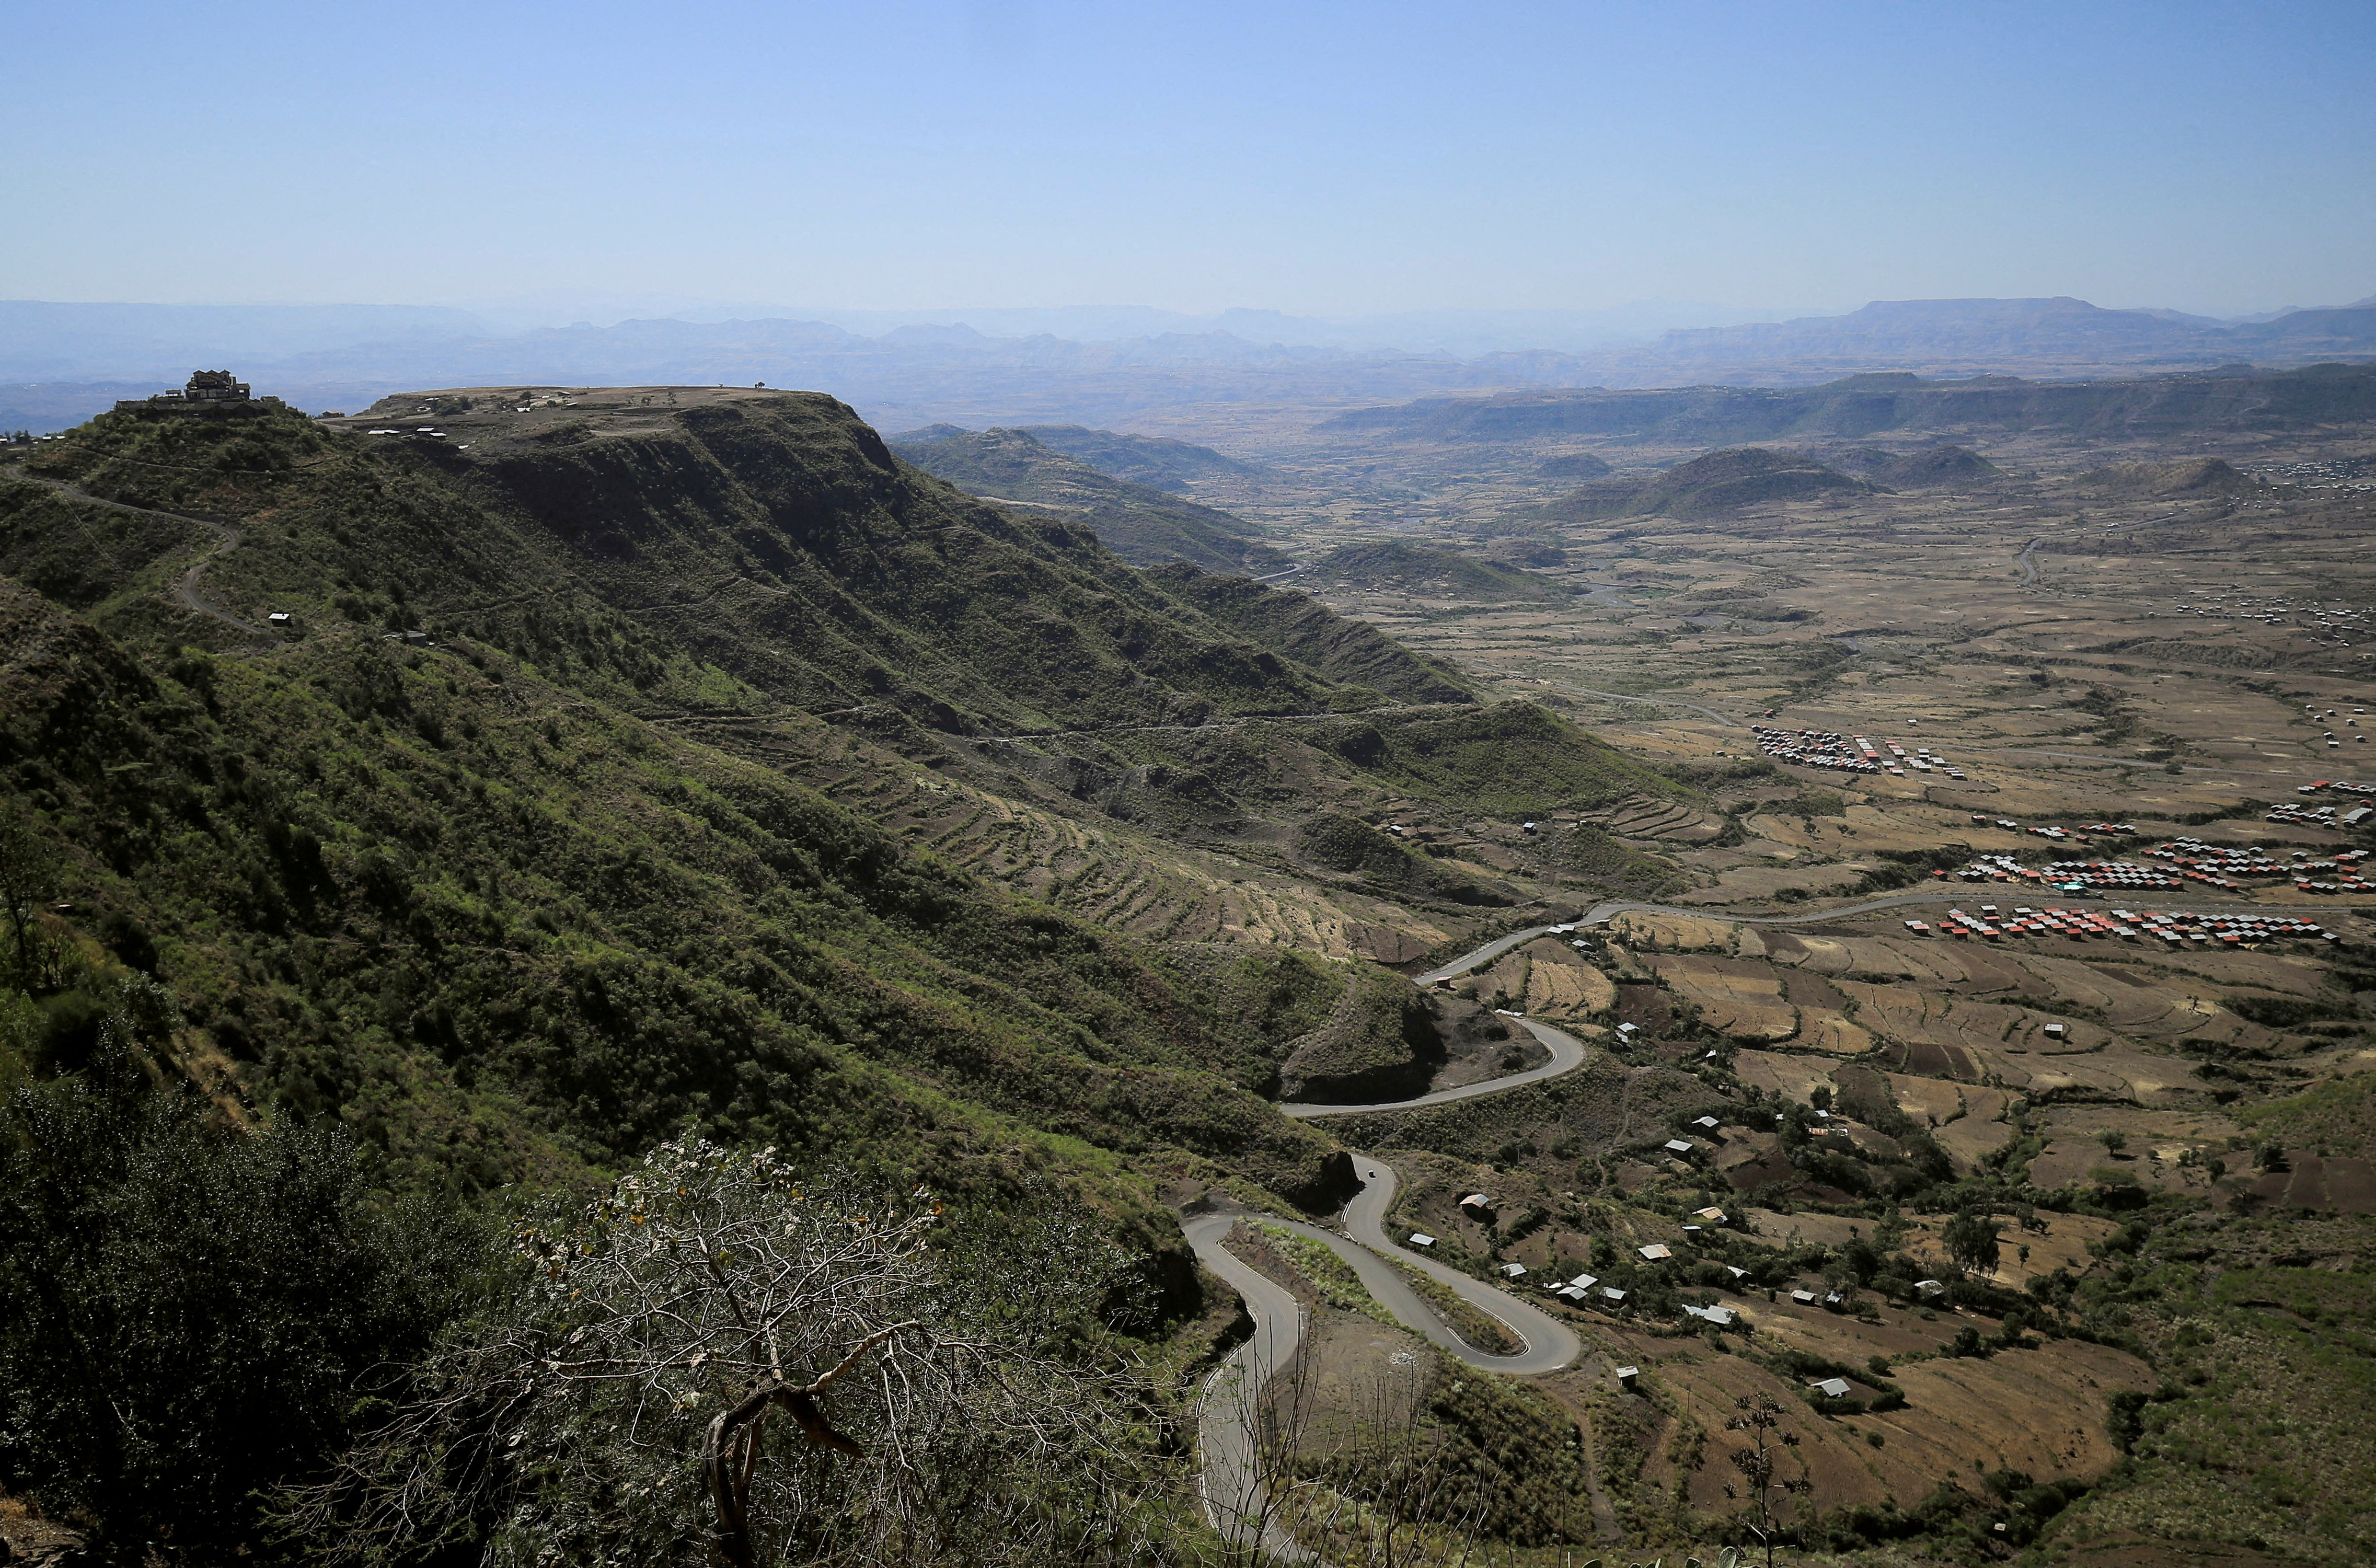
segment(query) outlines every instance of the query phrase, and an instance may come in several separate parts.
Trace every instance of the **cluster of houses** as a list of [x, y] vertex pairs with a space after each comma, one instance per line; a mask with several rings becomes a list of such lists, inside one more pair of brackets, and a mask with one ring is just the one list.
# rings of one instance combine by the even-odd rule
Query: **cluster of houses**
[[2340, 605], [2325, 606], [2283, 599], [2263, 600], [2251, 594], [2221, 597], [2203, 604], [2182, 604], [2176, 606], [2177, 613], [2202, 616], [2222, 615], [2274, 626], [2288, 624], [2287, 615], [2301, 615], [2301, 624], [2327, 635], [2321, 641], [2333, 640], [2334, 646], [2350, 647], [2347, 635], [2366, 635], [2376, 627], [2369, 619], [2370, 612]]
[[1963, 882], [2026, 882], [2073, 892], [2097, 887], [2129, 890], [2175, 889], [2182, 884], [2158, 870], [2128, 862], [2053, 861], [2041, 868], [2024, 867], [2010, 854], [1981, 855], [1953, 873]]
[[[2299, 891], [2327, 893], [2376, 892], [2358, 869], [2369, 857], [2368, 850], [2350, 850], [2313, 860], [2303, 850], [2287, 851], [2256, 844], [2219, 845], [2189, 837], [2163, 842], [2143, 852], [2145, 859], [2167, 862], [2159, 867], [2130, 861], [2055, 861], [2037, 868], [2023, 866], [2011, 853], [1981, 854], [1951, 874], [1966, 883], [2023, 883], [2075, 894], [2092, 889], [2122, 892], [2179, 890], [2190, 882], [2223, 891], [2242, 892], [2251, 881], [2291, 880]], [[2127, 825], [2088, 824], [2081, 831], [2133, 833]], [[2032, 829], [2036, 832], [2061, 835], [2063, 829]]]
[[[2359, 874], [2358, 867], [2370, 857], [2367, 849], [2342, 851], [2330, 858], [2308, 859], [2300, 849], [2281, 860], [2279, 852], [2259, 845], [2215, 846], [2192, 838], [2181, 838], [2156, 847], [2148, 854], [2189, 869], [2182, 874], [2223, 887], [2238, 887], [2235, 877], [2292, 880], [2299, 890], [2330, 892], [2376, 892]], [[2332, 881], [2319, 877], [2320, 872], [2335, 873]]]
[[1868, 774], [1887, 773], [1903, 778], [1908, 768], [1922, 773], [1940, 771], [1959, 780], [1967, 775], [1926, 747], [1917, 747], [1911, 754], [1896, 742], [1885, 739], [1878, 745], [1864, 736], [1755, 725], [1752, 728], [1760, 750], [1778, 760], [1802, 766]]
[[[1549, 1295], [1577, 1306], [1590, 1305], [1611, 1313], [1622, 1310], [1631, 1293], [1587, 1272], [1567, 1279], [1550, 1278], [1539, 1286]], [[1694, 1211], [1693, 1221], [1681, 1226], [1686, 1245], [1699, 1242], [1709, 1229], [1729, 1225], [1729, 1218], [1721, 1207], [1710, 1206]], [[1458, 1208], [1471, 1219], [1490, 1220], [1495, 1206], [1491, 1195], [1475, 1192], [1459, 1199]], [[1730, 1308], [1684, 1306], [1684, 1314], [1721, 1326], [1734, 1326], [1737, 1315]], [[1677, 1254], [1669, 1244], [1654, 1242], [1637, 1247], [1635, 1252], [1644, 1264], [1656, 1265], [1672, 1261]], [[1531, 1273], [1523, 1264], [1513, 1262], [1499, 1265], [1498, 1272], [1513, 1285]], [[1409, 1233], [1406, 1243], [1420, 1249], [1433, 1248], [1439, 1239], [1425, 1232]], [[1712, 1133], [1721, 1124], [1713, 1116], [1697, 1119], [1693, 1125]], [[1728, 1264], [1725, 1268], [1736, 1283], [1747, 1277], [1747, 1270]], [[1697, 1146], [1680, 1139], [1668, 1146], [1690, 1149]]]
[[2311, 807], [2285, 802], [2273, 807], [2264, 819], [2272, 824], [2307, 826], [2329, 829], [2358, 826], [2369, 819], [2369, 808], [2355, 808], [2346, 814], [2334, 805]]
[[[2278, 941], [2320, 941], [2339, 945], [2342, 936], [2314, 922], [2280, 915], [2137, 912], [2123, 909], [2090, 910], [2016, 908], [2009, 916], [2000, 914], [1995, 905], [1981, 905], [1978, 914], [1951, 909], [1936, 929], [1947, 936], [1988, 939], [2060, 935], [2076, 938], [2106, 938], [2180, 948], [2189, 944], [2250, 946]], [[1906, 921], [1908, 930], [1925, 933], [1930, 929], [1924, 921]]]
[[[2376, 809], [2369, 806], [2340, 806], [2334, 804], [2310, 806], [2285, 802], [2273, 809], [2265, 819], [2272, 823], [2311, 826], [2333, 830], [2359, 828], [2376, 818]], [[2298, 788], [2297, 793], [2310, 796], [2327, 790], [2348, 795], [2376, 795], [2376, 786], [2346, 782], [2323, 780]]]
[[[2314, 705], [2306, 705], [2305, 712], [2315, 723], [2320, 718], [2332, 719], [2337, 717], [2337, 709], [2328, 708], [2322, 716]], [[2340, 749], [2343, 741], [2332, 729], [2323, 730], [2323, 737], [2329, 750]], [[2366, 714], [2365, 708], [2354, 707], [2353, 716], [2343, 719], [2345, 727], [2358, 729], [2359, 717]], [[2367, 736], [2363, 734], [2351, 738], [2358, 743], [2366, 743]]]
[[1878, 773], [1881, 766], [1867, 754], [1862, 737], [1851, 738], [1833, 732], [1806, 730], [1793, 731], [1758, 725], [1752, 727], [1761, 751], [1777, 759], [1801, 766], [1861, 773]]

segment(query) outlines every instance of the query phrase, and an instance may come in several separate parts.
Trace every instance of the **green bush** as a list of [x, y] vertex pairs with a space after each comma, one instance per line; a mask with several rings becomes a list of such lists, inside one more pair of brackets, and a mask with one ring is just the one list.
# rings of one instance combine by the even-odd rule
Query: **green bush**
[[323, 1460], [367, 1409], [388, 1363], [418, 1352], [462, 1303], [482, 1256], [478, 1234], [445, 1210], [378, 1201], [356, 1143], [342, 1131], [286, 1123], [256, 1135], [225, 1126], [208, 1103], [178, 1089], [152, 1091], [129, 1058], [112, 1053], [84, 1076], [16, 1088], [0, 1111], [0, 1487], [94, 1520], [103, 1550], [130, 1551], [140, 1541], [200, 1561], [222, 1561], [260, 1544], [259, 1496]]

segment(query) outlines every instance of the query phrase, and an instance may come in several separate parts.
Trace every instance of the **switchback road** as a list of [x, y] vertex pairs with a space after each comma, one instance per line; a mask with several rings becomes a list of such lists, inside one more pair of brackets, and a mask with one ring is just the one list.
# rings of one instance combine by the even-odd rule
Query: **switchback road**
[[1524, 1072], [1399, 1100], [1362, 1104], [1281, 1103], [1277, 1109], [1287, 1115], [1301, 1119], [1412, 1109], [1457, 1101], [1499, 1093], [1563, 1075], [1583, 1064], [1586, 1055], [1586, 1046], [1565, 1032], [1530, 1019], [1515, 1019], [1551, 1051], [1547, 1063]]
[[1264, 1383], [1285, 1365], [1301, 1341], [1301, 1308], [1291, 1293], [1230, 1253], [1219, 1243], [1238, 1221], [1234, 1215], [1205, 1215], [1189, 1218], [1182, 1228], [1200, 1262], [1237, 1290], [1254, 1326], [1252, 1336], [1217, 1367], [1201, 1390], [1198, 1411], [1201, 1492], [1208, 1519], [1226, 1539], [1242, 1543], [1259, 1532], [1261, 1550], [1289, 1562], [1308, 1562], [1312, 1555], [1267, 1520], [1254, 1436], [1254, 1402]]
[[[1585, 1353], [1575, 1331], [1535, 1306], [1391, 1241], [1383, 1227], [1398, 1182], [1393, 1169], [1372, 1157], [1360, 1156], [1354, 1162], [1361, 1188], [1343, 1211], [1348, 1235], [1299, 1221], [1264, 1216], [1261, 1220], [1325, 1245], [1352, 1268], [1365, 1289], [1397, 1322], [1472, 1367], [1515, 1375], [1536, 1375], [1566, 1368]], [[1226, 1538], [1242, 1544], [1259, 1534], [1262, 1550], [1291, 1562], [1313, 1560], [1272, 1517], [1256, 1441], [1256, 1403], [1263, 1383], [1286, 1366], [1301, 1343], [1305, 1318], [1293, 1294], [1227, 1251], [1222, 1242], [1241, 1217], [1209, 1213], [1186, 1219], [1182, 1229], [1199, 1260], [1240, 1293], [1254, 1331], [1206, 1381], [1197, 1407], [1202, 1493], [1208, 1518]], [[1468, 1344], [1449, 1328], [1389, 1259], [1423, 1271], [1507, 1328], [1525, 1347], [1514, 1355], [1494, 1355]]]

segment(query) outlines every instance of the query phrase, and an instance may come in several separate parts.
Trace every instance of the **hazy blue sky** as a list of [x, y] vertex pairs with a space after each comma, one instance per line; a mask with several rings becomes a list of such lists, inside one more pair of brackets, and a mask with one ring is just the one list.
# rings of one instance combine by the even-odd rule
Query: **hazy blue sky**
[[1853, 304], [1869, 298], [2051, 294], [2226, 313], [2343, 301], [2376, 291], [2376, 4], [1032, 4], [1026, 0], [846, 4], [34, 4], [0, 5], [0, 298], [444, 303], [529, 293], [647, 291], [725, 300], [892, 307], [1098, 303], [1342, 313], [1440, 306], [1598, 307], [1643, 298]]

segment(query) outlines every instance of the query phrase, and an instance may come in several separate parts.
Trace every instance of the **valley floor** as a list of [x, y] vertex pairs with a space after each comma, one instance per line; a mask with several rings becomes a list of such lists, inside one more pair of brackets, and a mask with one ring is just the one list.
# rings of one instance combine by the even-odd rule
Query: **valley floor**
[[[1708, 521], [1545, 522], [1527, 511], [1558, 488], [1532, 475], [1574, 441], [1454, 447], [1325, 441], [1281, 424], [1201, 433], [1272, 469], [1198, 493], [1286, 527], [1306, 560], [1380, 539], [1518, 565], [1565, 591], [1554, 598], [1465, 597], [1440, 571], [1393, 583], [1289, 578], [1339, 613], [1371, 621], [1503, 696], [1545, 703], [1707, 792], [1503, 821], [1485, 812], [1401, 810], [1394, 829], [1443, 860], [1515, 879], [1541, 876], [1568, 837], [1602, 837], [1676, 868], [1662, 908], [1523, 941], [1442, 988], [1589, 1034], [1603, 1054], [1574, 1082], [1433, 1111], [1371, 1115], [1338, 1130], [1405, 1170], [1397, 1218], [1498, 1285], [1588, 1274], [1629, 1287], [1628, 1302], [1552, 1303], [1586, 1336], [1586, 1363], [1538, 1385], [1597, 1440], [1591, 1506], [1581, 1490], [1562, 1539], [1713, 1544], [1740, 1506], [1724, 1418], [1753, 1388], [1795, 1403], [1830, 1547], [1871, 1562], [2029, 1556], [2085, 1563], [2370, 1562], [2376, 1546], [2348, 1504], [2376, 1454], [2343, 1416], [2368, 1389], [2365, 1315], [2332, 1309], [2376, 1270], [2376, 894], [2359, 877], [2376, 777], [2376, 576], [2364, 546], [2376, 505], [2344, 440], [2089, 444], [2034, 438], [1983, 449], [2006, 473], [1966, 488], [1746, 506]], [[1962, 1277], [1942, 1238], [1959, 1206], [1990, 1216], [2002, 1250], [1954, 1306], [1911, 1289], [1910, 1275]], [[2210, 493], [2123, 490], [2105, 469], [2226, 455], [2246, 477]], [[1323, 1307], [1327, 1376], [1400, 1342]], [[1941, 1162], [1927, 1208], [1895, 1202], [1890, 1172], [1907, 1159]], [[1594, 453], [1632, 472], [1692, 451], [1606, 441]], [[1798, 1396], [1825, 1368], [1852, 1381], [1849, 1415]], [[1906, 1261], [1908, 1278], [1878, 1277], [1844, 1265], [1862, 1248]], [[1735, 1314], [1729, 1333], [1680, 1313], [1701, 1301]], [[1671, 1242], [1678, 1263], [1643, 1265], [1634, 1243]], [[1798, 762], [1829, 745], [1867, 770]], [[1686, 1234], [1695, 1209], [1729, 1215]]]

